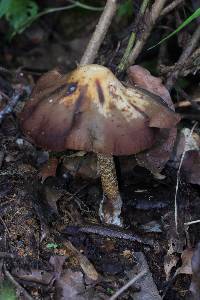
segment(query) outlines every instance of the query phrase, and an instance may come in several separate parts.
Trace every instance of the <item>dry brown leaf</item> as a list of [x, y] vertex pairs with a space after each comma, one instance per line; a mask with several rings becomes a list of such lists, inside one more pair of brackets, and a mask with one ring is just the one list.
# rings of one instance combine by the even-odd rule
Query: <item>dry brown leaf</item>
[[[177, 131], [175, 127], [171, 129], [161, 129], [156, 141], [153, 147], [143, 152], [136, 155], [137, 163], [141, 166], [146, 168], [155, 174], [161, 172], [164, 167], [166, 163], [169, 159], [176, 139]], [[149, 71], [142, 67], [137, 65], [135, 65], [130, 67], [127, 71], [130, 83], [135, 84], [161, 97], [168, 106], [174, 111], [174, 106], [170, 96], [169, 92], [163, 84], [160, 78], [157, 78], [151, 75]]]
[[84, 295], [80, 295], [85, 293], [85, 288], [83, 280], [83, 274], [80, 272], [76, 272], [69, 269], [64, 271], [60, 278], [56, 280], [55, 284], [56, 292], [55, 299], [58, 300], [85, 300], [85, 299]]
[[15, 269], [17, 270], [13, 270], [12, 273], [14, 276], [20, 279], [25, 281], [38, 283], [40, 284], [49, 285], [52, 280], [53, 280], [53, 274], [44, 270], [40, 270], [32, 269], [29, 271], [21, 269]]
[[97, 170], [97, 162], [96, 155], [90, 153], [89, 155], [81, 156], [65, 156], [63, 159], [63, 168], [73, 176], [84, 178], [90, 178], [94, 179], [98, 177]]
[[192, 273], [192, 268], [191, 263], [194, 252], [194, 249], [192, 249], [188, 248], [190, 249], [185, 249], [182, 254], [181, 256], [182, 262], [182, 263], [181, 267], [177, 269], [176, 274], [176, 275], [181, 274], [186, 274], [191, 275]]
[[52, 177], [56, 176], [56, 172], [58, 164], [58, 159], [54, 157], [52, 158], [50, 158], [46, 164], [42, 167], [39, 173], [39, 178], [41, 178], [41, 181], [42, 183], [47, 179], [45, 178]]
[[176, 266], [179, 259], [178, 256], [174, 255], [176, 254], [172, 254], [170, 255], [166, 255], [164, 258], [164, 269], [166, 276], [166, 280], [168, 281], [170, 277], [172, 269], [173, 268]]
[[129, 79], [129, 80], [132, 84], [136, 84], [152, 93], [153, 93], [159, 96], [167, 103], [170, 108], [174, 110], [174, 106], [170, 96], [169, 92], [162, 82], [163, 81], [159, 78], [152, 76], [150, 72], [146, 69], [138, 65], [134, 65], [134, 66], [129, 67], [127, 71]]
[[64, 246], [71, 250], [73, 254], [77, 259], [78, 260], [81, 267], [84, 272], [88, 277], [89, 278], [94, 281], [97, 281], [99, 276], [98, 275], [98, 274], [91, 262], [87, 259], [87, 257], [82, 254], [74, 247], [70, 241], [66, 241], [65, 243], [64, 241]]
[[184, 174], [187, 181], [187, 182], [200, 185], [200, 152], [197, 150], [190, 150], [192, 151], [187, 151], [185, 154], [182, 166], [182, 171]]

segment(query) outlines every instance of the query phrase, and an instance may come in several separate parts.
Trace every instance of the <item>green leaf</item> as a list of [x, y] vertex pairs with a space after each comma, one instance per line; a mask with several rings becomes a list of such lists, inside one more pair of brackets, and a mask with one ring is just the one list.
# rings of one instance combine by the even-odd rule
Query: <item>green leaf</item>
[[48, 245], [47, 243], [47, 248], [50, 249], [54, 249], [58, 248], [58, 244], [54, 243], [49, 243]]
[[173, 36], [181, 30], [195, 19], [199, 17], [200, 15], [200, 8], [198, 8], [195, 12], [182, 23], [177, 29], [167, 36], [160, 41], [160, 42], [149, 48], [147, 49], [149, 50], [157, 46]]
[[3, 285], [2, 283], [0, 286], [0, 300], [17, 300], [16, 294], [14, 289], [9, 283], [5, 283], [5, 281]]
[[0, 18], [4, 16], [9, 10], [9, 9], [11, 6], [12, 0], [1, 0], [0, 5]]
[[127, 17], [132, 15], [133, 11], [133, 1], [131, 0], [125, 0], [124, 3], [120, 4], [118, 10], [117, 14], [118, 14], [119, 17], [122, 17], [127, 16]]
[[13, 27], [13, 31], [16, 33], [23, 29], [24, 24], [30, 20], [35, 16], [36, 16], [38, 11], [38, 7], [36, 3], [34, 1], [28, 0], [11, 0], [11, 4], [6, 14], [6, 18], [9, 22], [12, 27]]
[[77, 7], [88, 10], [95, 11], [102, 11], [104, 7], [96, 7], [89, 5], [83, 3], [79, 1], [74, 1], [73, 4], [67, 6], [52, 8], [48, 8], [40, 12], [38, 12], [38, 6], [35, 0], [0, 0], [0, 18], [5, 17], [9, 23], [10, 25], [12, 30], [11, 34], [11, 38], [17, 33], [21, 33], [33, 22], [38, 18], [44, 15], [58, 11], [66, 10], [71, 9]]

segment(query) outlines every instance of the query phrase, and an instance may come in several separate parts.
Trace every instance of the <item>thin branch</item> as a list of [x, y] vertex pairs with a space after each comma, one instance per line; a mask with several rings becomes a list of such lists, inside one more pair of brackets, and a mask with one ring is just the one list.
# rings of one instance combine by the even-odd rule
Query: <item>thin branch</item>
[[84, 4], [85, 3], [81, 3], [78, 1], [71, 1], [73, 4], [67, 6], [50, 8], [46, 9], [43, 11], [37, 14], [36, 16], [37, 20], [38, 18], [47, 14], [52, 13], [58, 12], [71, 9], [77, 7], [79, 7], [87, 10], [96, 11], [102, 11], [102, 7], [96, 7]]
[[193, 102], [194, 103], [200, 108], [199, 104], [197, 103], [200, 103], [200, 99], [198, 98], [194, 99], [193, 98], [192, 102], [187, 100], [183, 100], [174, 104], [175, 108], [185, 108], [191, 106], [192, 106]]
[[[193, 35], [191, 39], [186, 47], [182, 53], [177, 63], [180, 67], [180, 65], [184, 65], [185, 62], [192, 53], [193, 51], [197, 46], [199, 42], [200, 38], [200, 27], [199, 25], [193, 34]], [[175, 70], [168, 78], [166, 84], [166, 88], [167, 86], [168, 90], [172, 90], [171, 89], [175, 83], [178, 76], [180, 72], [179, 70]]]
[[172, 3], [165, 7], [161, 13], [160, 17], [161, 16], [162, 17], [170, 12], [174, 9], [179, 5], [185, 1], [186, 0], [174, 0]]
[[93, 265], [88, 259], [86, 256], [81, 253], [80, 252], [80, 251], [76, 249], [70, 241], [65, 241], [64, 244], [65, 247], [71, 251], [74, 256], [75, 256], [78, 261], [80, 265], [80, 266], [86, 275], [91, 279], [95, 281], [97, 280], [99, 276], [96, 270]]
[[102, 11], [103, 9], [103, 7], [97, 7], [85, 4], [79, 1], [75, 1], [71, 0], [70, 2], [76, 5], [77, 7], [82, 8], [87, 10], [96, 11]]
[[7, 105], [0, 111], [0, 125], [3, 120], [3, 119], [7, 114], [11, 113], [19, 100], [22, 94], [20, 93], [22, 92], [16, 91], [15, 91], [13, 95], [10, 100], [9, 100]]
[[101, 16], [94, 32], [91, 38], [83, 56], [80, 62], [80, 65], [83, 65], [93, 63], [95, 59], [97, 53], [100, 47], [110, 25], [113, 17], [114, 17], [117, 7], [117, 0], [107, 0], [104, 10]]
[[189, 226], [195, 224], [200, 223], [200, 220], [194, 220], [196, 221], [191, 221], [184, 223], [184, 226]]
[[111, 297], [110, 296], [109, 300], [113, 300], [117, 299], [120, 295], [132, 285], [139, 279], [144, 276], [147, 272], [148, 271], [144, 270], [142, 271], [136, 276], [129, 281], [121, 288]]
[[170, 77], [172, 73], [176, 72], [177, 71], [179, 72], [179, 76], [185, 77], [186, 76], [189, 74], [195, 74], [200, 68], [200, 63], [199, 59], [200, 55], [200, 47], [199, 47], [186, 59], [184, 63], [180, 64], [178, 62], [171, 66], [167, 66], [162, 64], [159, 65], [159, 71], [161, 75], [164, 75]]
[[164, 6], [167, 0], [156, 0], [153, 5], [149, 15], [150, 15], [149, 21], [142, 36], [140, 40], [137, 40], [137, 41], [128, 59], [129, 65], [135, 64], [134, 63], [136, 59], [140, 53], [150, 34], [156, 22], [159, 17]]
[[[117, 68], [118, 73], [123, 72], [127, 66], [128, 59], [132, 49], [135, 43], [136, 38], [136, 34], [135, 29], [131, 34], [129, 39], [127, 47], [121, 60]], [[142, 16], [145, 14], [145, 11], [149, 3], [149, 0], [143, 0], [143, 2], [142, 2], [138, 16], [137, 16], [133, 26], [136, 30], [137, 28]]]
[[24, 288], [16, 281], [9, 271], [5, 268], [4, 267], [4, 271], [5, 275], [9, 280], [16, 288], [17, 289], [19, 290], [20, 294], [23, 294], [27, 300], [34, 300]]
[[188, 137], [185, 142], [185, 145], [184, 150], [182, 154], [180, 162], [177, 173], [176, 188], [175, 193], [174, 204], [175, 214], [174, 212], [175, 216], [175, 222], [176, 230], [178, 233], [178, 213], [177, 198], [179, 186], [180, 177], [180, 173], [183, 162], [187, 148], [187, 146], [189, 142], [193, 132], [195, 128], [198, 124], [198, 122], [195, 122], [195, 123], [192, 128]]

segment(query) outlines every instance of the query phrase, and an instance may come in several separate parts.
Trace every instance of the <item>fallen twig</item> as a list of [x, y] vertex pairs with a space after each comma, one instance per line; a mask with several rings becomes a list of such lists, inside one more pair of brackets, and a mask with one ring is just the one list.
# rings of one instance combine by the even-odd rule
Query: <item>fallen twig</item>
[[105, 237], [121, 239], [127, 240], [140, 243], [146, 244], [152, 246], [154, 242], [150, 239], [141, 237], [138, 235], [127, 230], [122, 229], [117, 226], [109, 226], [103, 225], [91, 224], [91, 225], [71, 226], [66, 226], [63, 232], [68, 234], [72, 234], [74, 235], [78, 233], [86, 233], [90, 234], [90, 233], [99, 235]]
[[163, 16], [169, 13], [170, 12], [179, 5], [186, 0], [175, 0], [163, 9], [160, 16], [162, 17]]
[[183, 97], [185, 97], [183, 98], [188, 100], [186, 101], [189, 101], [191, 106], [193, 106], [191, 107], [198, 111], [200, 111], [200, 106], [198, 104], [198, 98], [196, 99], [192, 99], [194, 98], [189, 95], [182, 89], [178, 87], [176, 89], [179, 94]]
[[186, 222], [184, 224], [185, 226], [189, 226], [195, 224], [200, 223], [200, 220], [196, 220], [192, 221]]
[[77, 259], [78, 260], [81, 267], [85, 274], [91, 279], [95, 281], [97, 280], [99, 276], [96, 270], [93, 265], [87, 258], [87, 257], [82, 254], [74, 247], [70, 241], [65, 241], [63, 244], [66, 248], [70, 250]]
[[120, 295], [132, 285], [139, 279], [147, 273], [147, 272], [148, 271], [144, 270], [142, 271], [137, 275], [129, 281], [122, 287], [111, 297], [110, 296], [109, 300], [113, 300], [117, 299]]
[[[193, 35], [187, 46], [186, 46], [179, 59], [177, 63], [180, 67], [181, 64], [182, 66], [186, 63], [185, 62], [189, 57], [198, 44], [200, 39], [200, 27], [199, 25], [193, 34]], [[175, 83], [178, 76], [180, 72], [180, 70], [174, 70], [170, 75], [167, 80], [166, 85], [166, 87], [169, 89], [167, 90], [171, 90], [171, 89]]]
[[12, 96], [10, 100], [9, 100], [7, 105], [0, 111], [0, 124], [1, 124], [4, 118], [7, 114], [11, 113], [19, 100], [22, 94], [22, 92], [20, 91], [15, 91]]
[[[198, 106], [198, 103], [200, 103], [200, 99], [198, 97], [197, 99], [193, 99], [192, 102], [187, 100], [180, 101], [176, 103], [175, 102], [175, 106], [174, 104], [175, 108], [182, 108], [190, 106], [194, 105], [193, 104], [194, 101]], [[200, 106], [199, 107], [200, 109]]]
[[5, 258], [13, 259], [17, 257], [11, 253], [5, 252], [0, 252], [0, 259]]
[[194, 130], [198, 123], [199, 122], [195, 122], [195, 123], [192, 128], [188, 137], [186, 140], [184, 150], [182, 154], [180, 162], [177, 173], [176, 187], [175, 194], [174, 202], [175, 218], [176, 231], [178, 232], [178, 213], [177, 198], [179, 186], [180, 177], [180, 173], [183, 162], [185, 155], [187, 147], [187, 145], [191, 137]]
[[8, 279], [16, 288], [17, 289], [19, 290], [20, 294], [23, 294], [27, 300], [34, 300], [26, 290], [17, 282], [8, 270], [4, 267], [4, 271], [5, 275]]

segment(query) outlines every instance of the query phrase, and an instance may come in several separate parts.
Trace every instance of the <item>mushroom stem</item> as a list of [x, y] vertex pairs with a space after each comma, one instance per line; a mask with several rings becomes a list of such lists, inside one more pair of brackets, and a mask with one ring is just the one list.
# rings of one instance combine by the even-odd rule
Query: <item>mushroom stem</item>
[[[121, 225], [120, 217], [122, 202], [118, 188], [117, 178], [115, 168], [115, 166], [112, 155], [97, 154], [98, 167], [100, 175], [101, 175], [102, 187], [104, 194], [104, 196], [100, 206], [99, 213], [101, 220], [107, 223]], [[95, 62], [94, 61], [97, 53], [106, 34], [117, 9], [117, 0], [107, 0], [105, 7], [94, 32], [80, 62], [80, 65], [84, 65]]]
[[101, 220], [106, 223], [111, 224], [122, 226], [122, 222], [120, 218], [122, 203], [122, 202], [118, 186], [118, 184], [113, 156], [111, 155], [99, 154], [98, 152], [97, 156], [97, 160], [98, 172], [100, 173], [102, 185], [103, 192], [104, 194], [103, 199], [100, 206], [99, 213]]

